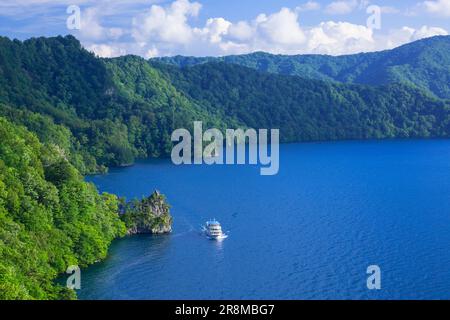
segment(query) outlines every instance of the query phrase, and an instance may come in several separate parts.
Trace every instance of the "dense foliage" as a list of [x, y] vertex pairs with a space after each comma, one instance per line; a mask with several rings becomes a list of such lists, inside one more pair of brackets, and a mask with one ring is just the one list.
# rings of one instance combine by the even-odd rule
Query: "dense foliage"
[[192, 124], [193, 120], [200, 118], [211, 125], [225, 127], [221, 119], [206, 113], [200, 106], [193, 104], [162, 78], [144, 59], [130, 56], [112, 60], [101, 60], [82, 48], [79, 42], [73, 36], [50, 38], [35, 38], [22, 42], [0, 37], [0, 114], [17, 123], [24, 125], [37, 134], [42, 141], [55, 143], [64, 149], [71, 161], [82, 173], [100, 171], [104, 171], [106, 166], [118, 166], [132, 163], [136, 157], [164, 156], [169, 154], [171, 148], [170, 135], [174, 127], [186, 127]]
[[177, 56], [173, 57], [156, 58], [155, 60], [184, 67], [210, 62], [222, 62], [236, 64], [266, 72], [300, 76], [305, 78], [352, 83], [379, 85], [399, 82], [413, 85], [433, 93], [438, 97], [450, 99], [450, 36], [437, 36], [410, 43], [395, 49], [387, 51], [340, 56], [312, 55], [276, 55], [260, 52], [245, 55], [229, 56], [216, 58], [210, 57], [201, 58]]
[[304, 79], [297, 77], [263, 73], [236, 65], [221, 63], [209, 63], [187, 68], [181, 68], [153, 63], [178, 90], [208, 110], [215, 110], [249, 127], [260, 128], [280, 128], [281, 140], [287, 142], [317, 140], [354, 139], [408, 137], [448, 137], [450, 132], [450, 104], [432, 97], [421, 91], [403, 84], [394, 84], [377, 87], [362, 85], [349, 85]]
[[[448, 103], [431, 97], [411, 86], [394, 84], [383, 87], [341, 84], [328, 81], [309, 80], [298, 77], [256, 72], [243, 66], [221, 63], [208, 63], [190, 68], [178, 68], [132, 56], [101, 60], [82, 48], [79, 42], [72, 36], [49, 38], [35, 38], [22, 42], [0, 37], [0, 115], [17, 124], [23, 125], [36, 134], [42, 142], [57, 145], [81, 173], [104, 171], [106, 167], [131, 164], [138, 157], [169, 156], [172, 144], [169, 136], [175, 127], [191, 128], [194, 120], [202, 120], [206, 127], [233, 127], [280, 128], [282, 141], [295, 141], [335, 139], [448, 136]], [[278, 59], [299, 60], [300, 65], [329, 76], [321, 76], [300, 72], [282, 72], [326, 79], [334, 79], [351, 82], [376, 83], [389, 82], [379, 72], [384, 69], [369, 61], [379, 61], [394, 66], [399, 61], [429, 61], [417, 52], [433, 53], [433, 65], [419, 63], [436, 80], [434, 84], [445, 92], [449, 84], [441, 85], [441, 80], [448, 77], [448, 51], [444, 53], [449, 37], [438, 37], [414, 43], [388, 52], [343, 57], [307, 56], [287, 57], [262, 54], [224, 58], [233, 62], [244, 59], [245, 64], [263, 70], [273, 71], [274, 67], [263, 68], [260, 57], [269, 61], [267, 65], [280, 67]], [[410, 79], [415, 86], [421, 86], [421, 80], [429, 76]], [[418, 75], [415, 65], [411, 74]], [[405, 57], [404, 51], [411, 53]]]
[[150, 233], [163, 233], [171, 231], [172, 219], [169, 209], [170, 208], [166, 201], [165, 197], [157, 191], [151, 194], [151, 195], [140, 200], [135, 199], [124, 205], [122, 209], [123, 211], [121, 218], [125, 223], [129, 234]]
[[94, 185], [84, 182], [77, 170], [69, 163], [63, 149], [56, 145], [40, 143], [35, 134], [0, 117], [0, 295], [0, 299], [39, 299], [74, 298], [73, 292], [52, 282], [58, 274], [64, 272], [69, 265], [85, 266], [105, 257], [110, 243], [114, 238], [125, 234], [126, 229], [118, 214], [119, 201], [116, 196], [106, 193], [99, 195]]

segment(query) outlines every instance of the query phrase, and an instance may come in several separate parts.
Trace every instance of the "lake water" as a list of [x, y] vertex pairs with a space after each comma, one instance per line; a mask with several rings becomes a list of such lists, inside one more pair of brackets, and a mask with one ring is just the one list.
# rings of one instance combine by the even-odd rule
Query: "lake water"
[[[80, 299], [423, 299], [450, 299], [450, 141], [444, 140], [424, 141], [383, 141], [316, 143], [282, 145], [280, 151], [280, 173], [275, 176], [259, 176], [259, 166], [175, 166], [168, 160], [156, 160], [141, 162], [132, 167], [111, 170], [108, 175], [89, 177], [101, 190], [132, 198], [147, 195], [157, 188], [168, 197], [174, 219], [174, 234], [163, 236], [137, 236], [116, 240], [112, 245], [107, 259], [82, 271]], [[223, 242], [209, 241], [199, 233], [200, 225], [210, 218], [217, 218], [231, 235]], [[381, 290], [367, 290], [368, 265], [378, 265], [381, 269]]]

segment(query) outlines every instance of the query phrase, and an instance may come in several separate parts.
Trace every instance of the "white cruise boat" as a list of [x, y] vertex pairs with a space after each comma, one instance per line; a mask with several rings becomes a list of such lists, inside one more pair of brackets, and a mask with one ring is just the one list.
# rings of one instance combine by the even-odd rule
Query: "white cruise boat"
[[205, 226], [203, 226], [203, 230], [205, 234], [209, 239], [216, 240], [221, 240], [227, 238], [228, 236], [227, 234], [223, 232], [220, 223], [216, 220], [215, 219], [206, 222]]

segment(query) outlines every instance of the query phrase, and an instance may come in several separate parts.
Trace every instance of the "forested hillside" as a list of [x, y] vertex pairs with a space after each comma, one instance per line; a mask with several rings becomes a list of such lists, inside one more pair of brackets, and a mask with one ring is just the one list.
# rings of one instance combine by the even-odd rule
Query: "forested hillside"
[[126, 204], [125, 199], [107, 193], [99, 194], [94, 184], [84, 182], [81, 174], [70, 163], [63, 149], [53, 143], [41, 143], [36, 136], [24, 127], [13, 124], [0, 116], [0, 299], [76, 299], [76, 292], [54, 282], [57, 275], [64, 273], [69, 266], [85, 267], [105, 258], [111, 241], [126, 234], [145, 233], [171, 233], [172, 219], [167, 202], [162, 194], [155, 192], [150, 196], [141, 200], [135, 199]]
[[42, 299], [75, 298], [74, 292], [53, 283], [54, 279], [59, 273], [63, 273], [69, 265], [85, 266], [105, 257], [110, 243], [114, 238], [126, 234], [125, 225], [120, 219], [118, 213], [119, 200], [115, 195], [105, 194], [100, 195], [94, 185], [84, 182], [83, 178], [67, 159], [64, 150], [55, 145], [40, 143], [35, 135], [24, 128], [13, 124], [0, 116], [0, 299]]
[[450, 104], [431, 97], [421, 91], [402, 84], [394, 84], [376, 87], [365, 85], [348, 85], [259, 72], [239, 66], [222, 63], [209, 63], [187, 68], [181, 68], [153, 63], [162, 72], [179, 91], [208, 110], [214, 110], [234, 119], [238, 122], [254, 128], [280, 128], [280, 139], [285, 142], [323, 140], [382, 138], [440, 137], [449, 136]]
[[133, 163], [136, 157], [155, 157], [169, 155], [171, 148], [170, 135], [175, 127], [190, 127], [194, 119], [202, 119], [212, 126], [224, 127], [224, 121], [220, 118], [210, 115], [200, 106], [194, 104], [182, 95], [142, 58], [130, 56], [112, 60], [101, 60], [82, 48], [79, 42], [72, 36], [63, 37], [31, 39], [23, 42], [0, 38], [0, 114], [17, 123], [23, 124], [38, 135], [43, 142], [52, 142], [63, 148], [73, 164], [83, 173], [102, 171], [108, 166], [118, 166]]
[[[264, 73], [238, 65], [214, 62], [186, 68], [180, 68], [134, 56], [128, 56], [112, 59], [101, 59], [86, 51], [73, 36], [62, 37], [32, 39], [22, 42], [0, 37], [0, 114], [14, 123], [23, 125], [36, 134], [42, 142], [57, 145], [76, 168], [82, 173], [104, 171], [107, 167], [131, 164], [138, 157], [168, 156], [172, 146], [170, 136], [173, 129], [181, 127], [190, 128], [194, 120], [203, 120], [206, 127], [233, 127], [280, 128], [282, 142], [339, 139], [414, 137], [449, 137], [449, 102], [434, 97], [408, 83], [376, 86], [337, 83], [330, 81], [313, 80], [295, 76]], [[350, 61], [346, 67], [336, 63], [333, 72], [347, 78], [342, 71], [350, 66]], [[447, 68], [446, 60], [442, 56], [435, 68]], [[446, 38], [436, 38], [432, 41], [445, 44]], [[436, 46], [436, 57], [445, 54]], [[428, 42], [418, 42], [410, 46], [426, 45]], [[447, 77], [446, 72], [439, 72], [439, 77]], [[430, 67], [427, 72], [433, 73], [437, 71]], [[348, 56], [349, 61], [359, 56]], [[309, 57], [320, 60], [327, 57]], [[440, 78], [435, 75], [437, 87]], [[395, 52], [405, 51], [406, 46]], [[399, 55], [398, 61], [405, 58]]]
[[340, 56], [312, 55], [274, 55], [262, 52], [243, 55], [219, 57], [220, 58], [206, 57], [202, 58], [181, 56], [157, 58], [153, 60], [183, 67], [212, 62], [222, 62], [236, 64], [252, 68], [260, 71], [290, 75], [297, 75], [305, 78], [339, 82], [378, 85], [401, 82], [421, 88], [435, 94], [437, 97], [450, 99], [450, 36], [438, 36], [410, 43], [392, 50], [377, 52]]

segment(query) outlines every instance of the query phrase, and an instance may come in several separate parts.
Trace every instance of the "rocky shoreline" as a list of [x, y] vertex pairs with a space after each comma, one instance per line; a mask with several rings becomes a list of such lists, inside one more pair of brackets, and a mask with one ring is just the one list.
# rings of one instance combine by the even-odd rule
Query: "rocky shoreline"
[[146, 234], [167, 234], [172, 232], [172, 225], [173, 219], [170, 213], [170, 206], [167, 202], [164, 195], [163, 195], [156, 189], [150, 196], [141, 200], [134, 200], [124, 205], [122, 210], [121, 219], [125, 222], [127, 229], [127, 235]]

